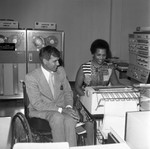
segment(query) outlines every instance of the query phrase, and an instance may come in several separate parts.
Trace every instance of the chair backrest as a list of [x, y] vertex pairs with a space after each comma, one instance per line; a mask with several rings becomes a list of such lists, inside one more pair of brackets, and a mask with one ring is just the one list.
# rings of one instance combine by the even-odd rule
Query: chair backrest
[[24, 110], [25, 110], [24, 112], [25, 116], [27, 119], [29, 123], [31, 128], [38, 130], [40, 132], [49, 132], [47, 133], [51, 132], [51, 129], [47, 120], [35, 117], [29, 117], [29, 110], [28, 106], [30, 102], [29, 99], [26, 89], [26, 85], [24, 81], [22, 81], [23, 93], [24, 97], [23, 101], [24, 105]]
[[23, 101], [24, 105], [25, 115], [28, 119], [29, 116], [29, 111], [28, 107], [29, 103], [29, 99], [26, 89], [26, 85], [24, 81], [22, 81], [23, 93], [24, 96], [22, 97], [24, 98]]

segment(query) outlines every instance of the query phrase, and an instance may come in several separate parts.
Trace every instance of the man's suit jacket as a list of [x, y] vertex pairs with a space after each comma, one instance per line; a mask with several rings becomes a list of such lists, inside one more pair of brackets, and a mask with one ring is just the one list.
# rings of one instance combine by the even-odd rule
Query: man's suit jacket
[[38, 68], [31, 72], [26, 75], [25, 79], [26, 87], [29, 98], [30, 103], [29, 106], [29, 115], [32, 117], [36, 117], [45, 118], [47, 114], [47, 112], [54, 111], [58, 111], [58, 108], [61, 107], [65, 107], [68, 105], [74, 106], [73, 105], [73, 94], [69, 83], [66, 77], [66, 75], [65, 71], [63, 67], [58, 67], [57, 71], [55, 72], [54, 73], [54, 80], [55, 84], [54, 86], [55, 94], [53, 98], [53, 96], [48, 83], [43, 73], [41, 68]]

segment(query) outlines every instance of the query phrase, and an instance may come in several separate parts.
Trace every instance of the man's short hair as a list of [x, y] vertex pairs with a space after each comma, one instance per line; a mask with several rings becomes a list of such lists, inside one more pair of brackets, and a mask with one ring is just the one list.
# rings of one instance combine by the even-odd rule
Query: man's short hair
[[46, 46], [40, 49], [39, 56], [40, 61], [41, 59], [41, 63], [43, 59], [49, 60], [52, 54], [55, 58], [56, 57], [60, 58], [60, 51], [56, 48], [52, 46], [48, 45], [49, 46]]

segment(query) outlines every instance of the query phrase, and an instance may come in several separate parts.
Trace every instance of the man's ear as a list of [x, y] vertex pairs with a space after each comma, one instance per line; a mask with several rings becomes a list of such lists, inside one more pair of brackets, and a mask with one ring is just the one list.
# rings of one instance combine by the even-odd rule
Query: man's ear
[[43, 59], [43, 63], [44, 65], [48, 62], [47, 61], [44, 57]]

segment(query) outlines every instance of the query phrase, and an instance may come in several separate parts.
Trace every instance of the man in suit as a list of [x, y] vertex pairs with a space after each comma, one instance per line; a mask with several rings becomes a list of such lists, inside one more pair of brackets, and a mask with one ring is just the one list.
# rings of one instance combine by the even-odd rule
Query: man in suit
[[29, 116], [32, 117], [38, 117], [47, 120], [52, 130], [53, 140], [55, 142], [68, 142], [70, 146], [75, 146], [77, 145], [75, 128], [78, 118], [78, 116], [73, 108], [73, 94], [69, 83], [66, 77], [66, 75], [65, 71], [63, 67], [59, 65], [60, 53], [55, 47], [50, 46], [46, 46], [41, 49], [39, 53], [39, 57], [41, 61], [41, 67], [38, 68], [31, 72], [26, 75], [25, 79], [26, 87], [30, 102], [29, 107]]

